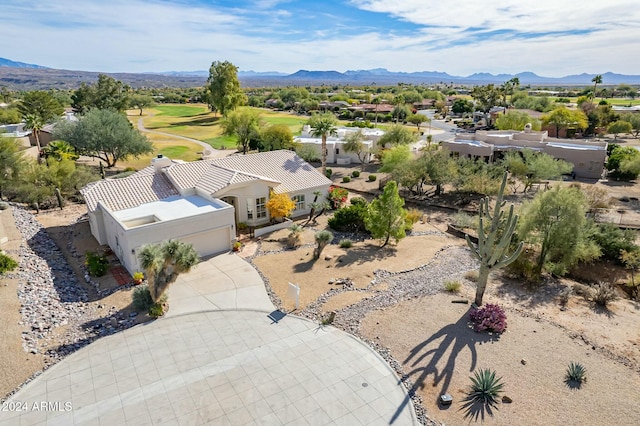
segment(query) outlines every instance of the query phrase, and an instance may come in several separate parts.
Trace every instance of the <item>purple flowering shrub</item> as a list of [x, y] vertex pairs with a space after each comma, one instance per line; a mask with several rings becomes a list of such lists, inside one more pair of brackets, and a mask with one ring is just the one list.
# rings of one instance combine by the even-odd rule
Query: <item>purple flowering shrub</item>
[[487, 304], [480, 308], [472, 310], [469, 316], [473, 324], [474, 331], [478, 332], [482, 332], [486, 330], [501, 333], [505, 330], [507, 326], [506, 315], [500, 306], [493, 304]]

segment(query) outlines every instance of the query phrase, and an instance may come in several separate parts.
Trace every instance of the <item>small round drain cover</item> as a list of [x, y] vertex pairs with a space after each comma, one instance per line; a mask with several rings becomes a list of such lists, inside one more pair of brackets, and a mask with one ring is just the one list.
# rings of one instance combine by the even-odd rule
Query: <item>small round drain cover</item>
[[363, 384], [362, 382], [362, 387], [368, 387], [368, 383], [364, 382]]

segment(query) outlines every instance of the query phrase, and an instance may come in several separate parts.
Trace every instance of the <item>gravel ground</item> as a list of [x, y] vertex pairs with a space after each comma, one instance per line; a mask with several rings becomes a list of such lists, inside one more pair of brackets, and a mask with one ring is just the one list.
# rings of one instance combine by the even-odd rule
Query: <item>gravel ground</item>
[[[99, 337], [109, 335], [132, 326], [137, 322], [136, 314], [125, 315], [116, 306], [108, 307], [101, 304], [96, 291], [78, 280], [74, 270], [69, 264], [61, 251], [42, 226], [30, 212], [18, 207], [13, 207], [12, 211], [16, 226], [22, 235], [23, 241], [15, 255], [19, 260], [19, 269], [12, 276], [18, 279], [17, 292], [21, 307], [22, 346], [26, 353], [44, 355], [45, 368], [51, 366], [65, 356], [83, 347]], [[40, 373], [36, 371], [32, 377]]]

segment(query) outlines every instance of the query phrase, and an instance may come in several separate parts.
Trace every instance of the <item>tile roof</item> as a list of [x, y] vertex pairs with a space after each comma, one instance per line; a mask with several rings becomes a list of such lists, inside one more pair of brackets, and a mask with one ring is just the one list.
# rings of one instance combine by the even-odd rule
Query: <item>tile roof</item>
[[208, 161], [215, 165], [253, 175], [262, 176], [273, 180], [281, 183], [273, 188], [276, 193], [285, 193], [299, 191], [309, 188], [330, 185], [331, 181], [292, 151], [286, 150], [279, 150], [267, 152], [243, 155], [236, 155]]
[[147, 169], [124, 178], [101, 180], [87, 186], [81, 190], [86, 202], [89, 211], [95, 211], [99, 201], [112, 211], [116, 211], [134, 207], [143, 204], [164, 199], [171, 196], [179, 195], [178, 191], [163, 174], [155, 174], [152, 167], [150, 174]]
[[197, 188], [213, 195], [222, 189], [230, 185], [260, 180], [272, 182], [276, 193], [286, 193], [330, 185], [331, 181], [292, 151], [281, 150], [245, 155], [236, 155], [219, 159], [206, 160], [183, 163], [174, 163], [163, 169], [163, 173], [156, 173], [151, 165], [126, 178], [101, 180], [88, 185], [81, 190], [89, 211], [94, 211], [99, 201], [112, 211], [116, 211], [134, 207], [143, 204], [164, 199], [190, 189]]

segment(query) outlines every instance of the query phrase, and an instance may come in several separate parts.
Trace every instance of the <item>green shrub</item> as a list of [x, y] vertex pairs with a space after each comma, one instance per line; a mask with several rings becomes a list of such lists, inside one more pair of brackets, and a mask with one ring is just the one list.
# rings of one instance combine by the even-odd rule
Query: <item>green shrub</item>
[[366, 232], [366, 228], [364, 220], [367, 212], [367, 208], [366, 205], [358, 204], [354, 204], [337, 210], [334, 214], [328, 221], [328, 226], [335, 230], [342, 232]]
[[474, 223], [474, 218], [470, 216], [470, 215], [463, 211], [460, 211], [453, 216], [453, 225], [458, 228], [462, 229], [467, 228], [475, 228]]
[[470, 391], [468, 394], [468, 400], [478, 404], [493, 406], [497, 403], [498, 394], [502, 392], [504, 385], [501, 381], [503, 379], [496, 377], [496, 373], [488, 369], [481, 369], [478, 371], [474, 371], [474, 377], [470, 377], [472, 383]]
[[13, 270], [17, 268], [18, 264], [15, 260], [8, 256], [3, 253], [0, 253], [0, 275]]
[[140, 285], [142, 286], [135, 287], [132, 294], [132, 303], [134, 307], [137, 311], [147, 311], [152, 307], [153, 303], [151, 296], [150, 291], [147, 285]]
[[339, 243], [339, 247], [344, 249], [351, 248], [352, 246], [352, 241], [349, 239], [341, 239]]
[[350, 201], [351, 204], [354, 205], [360, 205], [364, 206], [368, 205], [368, 204], [367, 200], [363, 197], [353, 197]]
[[160, 317], [164, 315], [164, 308], [163, 303], [159, 302], [154, 304], [149, 308], [148, 313], [150, 317], [156, 318]]
[[[148, 285], [145, 284], [134, 288], [132, 295], [132, 304], [137, 311], [143, 312], [147, 311], [150, 316], [155, 317], [161, 316], [164, 312], [163, 307], [169, 297], [165, 294], [163, 294], [158, 302], [154, 304]], [[153, 315], [152, 309], [156, 314], [159, 308], [160, 315]]]
[[354, 178], [356, 178], [360, 176], [360, 171], [356, 170], [354, 170], [353, 172], [352, 170], [351, 176]]
[[351, 181], [351, 178], [349, 176], [345, 176], [342, 178], [342, 182], [345, 183], [347, 183]]
[[376, 180], [376, 175], [372, 174], [371, 173], [368, 177], [368, 181], [372, 182]]
[[592, 230], [592, 234], [590, 238], [596, 242], [601, 249], [601, 257], [605, 259], [620, 263], [620, 257], [623, 250], [629, 252], [639, 248], [635, 243], [635, 232], [631, 230], [622, 230], [615, 225], [610, 223], [602, 223], [594, 226]]
[[447, 292], [455, 293], [459, 293], [461, 287], [461, 283], [458, 281], [450, 281], [452, 280], [444, 282], [444, 287]]
[[331, 177], [333, 173], [332, 169], [328, 168], [325, 170], [325, 174], [327, 178], [331, 178]]
[[105, 255], [101, 255], [94, 252], [86, 252], [86, 261], [85, 263], [91, 276], [100, 277], [106, 274], [109, 266], [109, 263]]
[[582, 364], [578, 363], [571, 362], [567, 370], [565, 377], [565, 381], [568, 385], [575, 384], [579, 386], [587, 380], [586, 375], [586, 368]]

